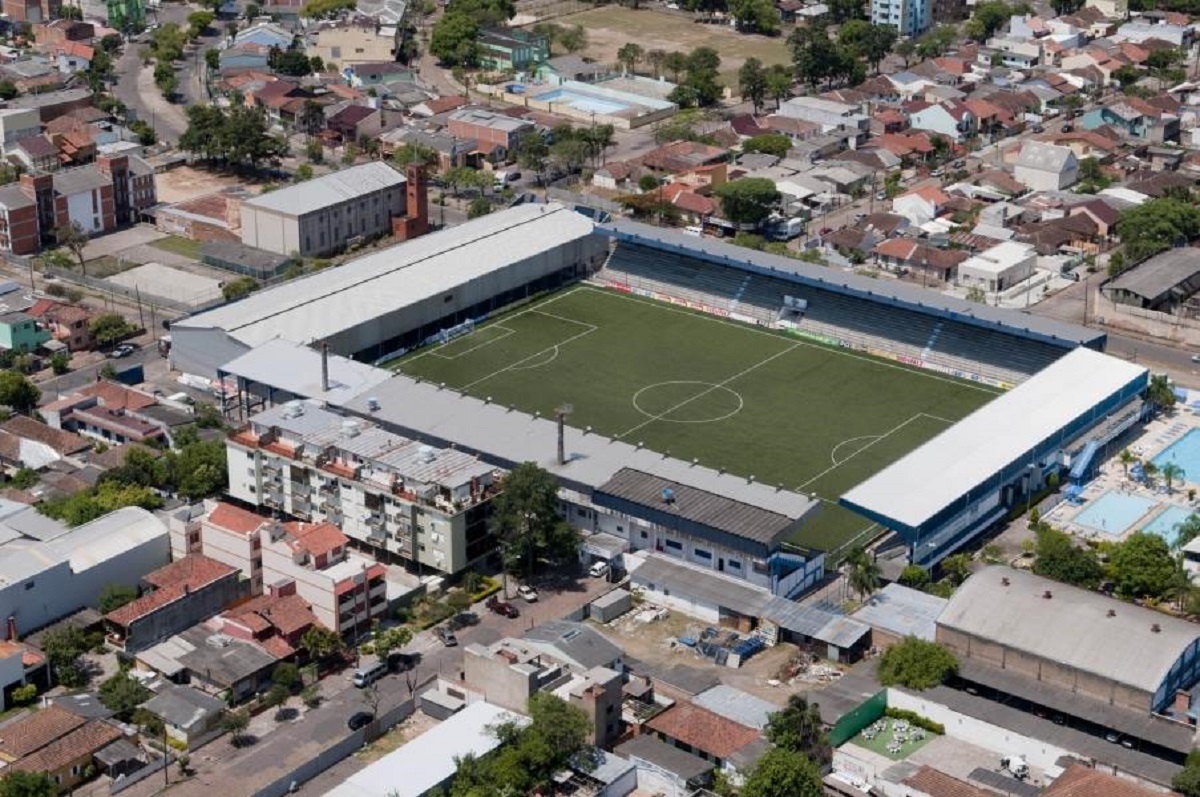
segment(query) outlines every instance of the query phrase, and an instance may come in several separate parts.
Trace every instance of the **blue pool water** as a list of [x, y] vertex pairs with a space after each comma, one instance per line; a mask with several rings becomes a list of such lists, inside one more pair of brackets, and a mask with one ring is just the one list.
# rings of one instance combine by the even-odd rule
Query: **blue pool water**
[[578, 110], [588, 113], [595, 113], [599, 115], [609, 115], [628, 110], [630, 106], [624, 103], [614, 100], [604, 99], [596, 96], [575, 91], [570, 89], [559, 88], [532, 97], [535, 101], [565, 103]]
[[1187, 508], [1176, 506], [1170, 506], [1154, 518], [1143, 530], [1160, 536], [1169, 543], [1173, 543], [1176, 536], [1175, 526], [1184, 521], [1193, 511]]
[[1074, 519], [1076, 523], [1112, 536], [1119, 536], [1131, 527], [1139, 518], [1147, 513], [1157, 502], [1152, 499], [1117, 491], [1107, 491], [1087, 505]]
[[1183, 480], [1194, 483], [1200, 483], [1200, 429], [1193, 429], [1152, 459], [1153, 463], [1161, 469], [1164, 464], [1171, 462], [1181, 467], [1184, 471]]

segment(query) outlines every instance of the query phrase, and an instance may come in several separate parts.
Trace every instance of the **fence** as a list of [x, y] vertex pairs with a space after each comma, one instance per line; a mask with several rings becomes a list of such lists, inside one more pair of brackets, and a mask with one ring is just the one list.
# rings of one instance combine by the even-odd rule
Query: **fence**
[[882, 690], [854, 709], [841, 717], [830, 732], [829, 737], [830, 744], [835, 748], [840, 746], [877, 720], [883, 715], [888, 705], [887, 690]]
[[1191, 318], [1180, 314], [1174, 314], [1151, 310], [1134, 306], [1107, 301], [1102, 304], [1106, 312], [1129, 316], [1145, 320], [1157, 322], [1165, 325], [1177, 327], [1182, 326], [1192, 329], [1200, 329], [1200, 319]]
[[111, 781], [110, 788], [110, 794], [116, 794], [144, 780], [154, 774], [159, 773], [171, 763], [172, 759], [170, 755], [162, 755], [146, 766], [132, 774]]
[[225, 302], [224, 298], [219, 290], [205, 295], [192, 297], [190, 301], [183, 301], [169, 297], [155, 295], [146, 290], [128, 288], [101, 278], [86, 276], [74, 271], [47, 266], [44, 270], [45, 274], [67, 281], [87, 286], [106, 294], [119, 295], [131, 301], [164, 308], [187, 314], [212, 307]]
[[572, 205], [582, 205], [611, 214], [618, 214], [622, 212], [622, 206], [617, 203], [598, 196], [574, 192], [555, 187], [551, 187], [546, 190], [549, 199]]

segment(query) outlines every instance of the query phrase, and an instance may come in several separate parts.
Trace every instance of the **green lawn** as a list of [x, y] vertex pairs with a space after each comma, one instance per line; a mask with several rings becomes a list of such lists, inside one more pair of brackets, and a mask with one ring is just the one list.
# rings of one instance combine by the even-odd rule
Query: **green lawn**
[[201, 256], [200, 251], [200, 242], [172, 235], [167, 237], [150, 242], [151, 246], [186, 257], [199, 261]]
[[[870, 750], [880, 755], [895, 761], [904, 760], [939, 736], [929, 731], [925, 731], [925, 739], [903, 742], [899, 753], [893, 753], [887, 749], [893, 737], [893, 733], [889, 730], [878, 734], [874, 739], [868, 739], [861, 733], [851, 739], [851, 743]], [[891, 723], [892, 719], [884, 721]]]
[[829, 502], [793, 541], [830, 551], [869, 528], [867, 521], [833, 504], [842, 493], [994, 397], [994, 390], [770, 331], [599, 288], [577, 286], [534, 305], [493, 320], [468, 335], [419, 351], [393, 364], [404, 373], [447, 384], [472, 395], [549, 417], [564, 402], [573, 406], [570, 424], [707, 465], [818, 496]]

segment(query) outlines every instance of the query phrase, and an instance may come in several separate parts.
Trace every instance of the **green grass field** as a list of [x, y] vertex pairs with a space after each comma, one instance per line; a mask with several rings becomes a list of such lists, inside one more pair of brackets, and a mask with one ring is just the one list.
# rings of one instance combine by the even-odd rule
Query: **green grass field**
[[482, 325], [472, 333], [410, 355], [392, 364], [398, 370], [546, 417], [562, 404], [572, 404], [571, 427], [591, 427], [598, 433], [734, 473], [821, 497], [827, 503], [793, 542], [832, 551], [869, 529], [867, 521], [834, 504], [841, 494], [994, 397], [995, 390], [790, 336], [599, 288], [577, 286]]

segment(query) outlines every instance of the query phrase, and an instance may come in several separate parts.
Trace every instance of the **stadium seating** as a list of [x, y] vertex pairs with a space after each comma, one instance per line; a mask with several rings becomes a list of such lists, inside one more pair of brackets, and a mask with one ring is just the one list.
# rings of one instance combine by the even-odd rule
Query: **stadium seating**
[[902, 358], [1010, 384], [1019, 383], [1065, 353], [1064, 349], [1018, 337], [830, 291], [826, 291], [633, 244], [621, 242], [596, 277], [600, 283], [623, 285], [705, 305], [752, 318], [766, 326], [777, 322], [786, 295], [806, 299], [809, 306], [797, 325], [808, 332], [843, 341], [853, 348], [889, 353]]

